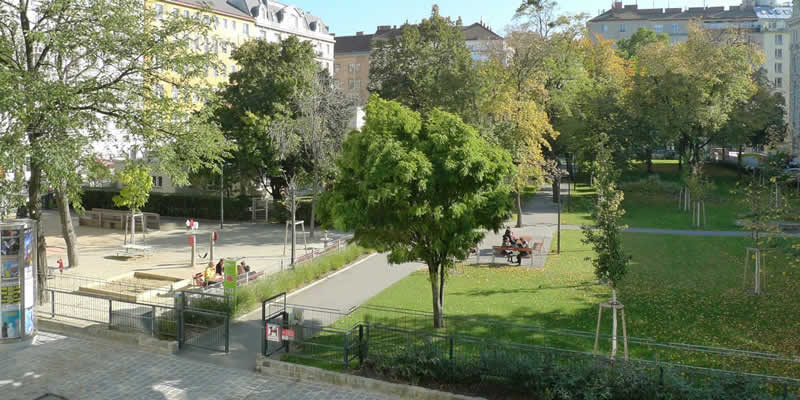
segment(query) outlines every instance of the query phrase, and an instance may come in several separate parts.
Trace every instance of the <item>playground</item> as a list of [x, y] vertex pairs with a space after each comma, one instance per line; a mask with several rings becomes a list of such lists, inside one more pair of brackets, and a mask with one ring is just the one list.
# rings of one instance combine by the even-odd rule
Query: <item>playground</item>
[[[185, 219], [161, 217], [159, 230], [136, 231], [136, 245], [149, 247], [146, 255], [130, 257], [120, 255], [121, 250], [131, 242], [129, 234], [122, 230], [80, 225], [78, 215], [72, 214], [73, 224], [77, 234], [80, 263], [78, 268], [68, 268], [66, 247], [61, 231], [59, 216], [55, 210], [45, 210], [42, 217], [42, 226], [46, 238], [48, 263], [53, 273], [59, 274], [58, 260], [62, 259], [65, 266], [64, 274], [106, 279], [133, 272], [149, 272], [175, 278], [188, 279], [197, 272], [202, 272], [208, 263], [223, 258], [245, 260], [253, 269], [267, 273], [279, 271], [282, 260], [284, 265], [289, 265], [290, 247], [285, 245], [286, 227], [282, 224], [272, 224], [245, 222], [225, 223], [221, 231], [218, 221], [198, 221], [198, 229], [193, 232], [197, 244], [195, 266], [191, 265], [190, 233], [185, 224]], [[314, 249], [321, 250], [324, 246], [324, 232], [318, 231], [314, 240], [309, 237], [307, 225], [305, 237], [298, 225], [296, 254], [298, 258]], [[329, 231], [326, 235], [330, 241], [345, 238], [344, 233]], [[210, 243], [214, 232], [218, 232], [214, 253], [215, 260], [211, 259]]]

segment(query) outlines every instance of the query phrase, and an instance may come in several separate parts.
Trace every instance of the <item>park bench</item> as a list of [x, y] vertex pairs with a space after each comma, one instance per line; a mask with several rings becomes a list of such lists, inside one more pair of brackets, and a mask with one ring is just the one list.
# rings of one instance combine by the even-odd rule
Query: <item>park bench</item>
[[255, 280], [264, 275], [264, 271], [250, 271], [243, 274], [238, 275], [237, 282], [237, 286], [240, 286], [248, 284], [251, 281]]
[[145, 256], [152, 255], [154, 251], [153, 250], [152, 246], [131, 244], [123, 245], [121, 249], [117, 251], [117, 256], [125, 256], [129, 257], [140, 256]]
[[534, 251], [541, 255], [541, 250], [543, 247], [543, 242], [537, 242], [531, 247], [522, 248], [510, 246], [511, 247], [499, 246], [493, 246], [492, 263], [496, 263], [495, 262], [496, 257], [506, 257], [505, 251], [520, 252], [525, 252], [526, 254], [521, 256], [521, 258], [526, 259], [530, 259], [531, 267], [533, 264], [533, 259], [532, 255]]

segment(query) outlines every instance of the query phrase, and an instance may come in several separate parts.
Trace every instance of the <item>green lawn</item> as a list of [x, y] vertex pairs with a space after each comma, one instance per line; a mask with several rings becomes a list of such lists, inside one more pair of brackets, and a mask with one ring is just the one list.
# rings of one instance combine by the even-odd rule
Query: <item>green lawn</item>
[[[636, 164], [633, 170], [624, 172], [620, 180], [625, 196], [623, 204], [626, 213], [621, 222], [631, 227], [673, 229], [699, 229], [691, 227], [691, 213], [682, 211], [678, 208], [678, 194], [680, 177], [675, 160], [655, 160], [654, 172], [667, 189], [667, 193], [651, 189], [654, 185], [647, 184], [635, 187], [629, 183], [645, 180], [648, 176], [644, 164]], [[707, 165], [704, 171], [714, 184], [714, 189], [706, 202], [707, 226], [700, 229], [709, 230], [738, 230], [735, 221], [744, 210], [731, 193], [737, 182], [736, 170], [716, 165]], [[578, 225], [591, 223], [590, 213], [593, 191], [587, 184], [578, 182], [569, 201], [569, 211], [562, 212], [562, 223]], [[641, 190], [642, 186], [649, 189]]]
[[[742, 281], [744, 249], [748, 242], [743, 238], [695, 238], [665, 235], [624, 234], [625, 248], [633, 257], [630, 273], [620, 285], [619, 295], [626, 308], [629, 335], [664, 343], [673, 342], [800, 355], [800, 297], [800, 269], [783, 258], [771, 257], [767, 263], [767, 294], [760, 296], [746, 294]], [[464, 320], [453, 319], [448, 324], [448, 332], [525, 343], [543, 344], [591, 351], [594, 338], [578, 338], [501, 325], [493, 321], [595, 332], [598, 303], [610, 298], [609, 288], [596, 284], [590, 263], [584, 258], [591, 256], [590, 248], [580, 243], [580, 231], [562, 232], [562, 254], [550, 256], [545, 269], [510, 267], [467, 267], [465, 274], [453, 274], [448, 278], [445, 300], [445, 312], [450, 316], [464, 316]], [[631, 344], [632, 356], [710, 366], [800, 376], [800, 365], [719, 357]], [[430, 287], [426, 273], [418, 272], [392, 286], [369, 301], [369, 305], [388, 306], [427, 311], [431, 309]], [[363, 319], [406, 327], [431, 327], [428, 316], [406, 317], [361, 309], [353, 319]], [[604, 316], [603, 333], [610, 333], [610, 319]], [[603, 350], [608, 351], [608, 341], [603, 341]]]

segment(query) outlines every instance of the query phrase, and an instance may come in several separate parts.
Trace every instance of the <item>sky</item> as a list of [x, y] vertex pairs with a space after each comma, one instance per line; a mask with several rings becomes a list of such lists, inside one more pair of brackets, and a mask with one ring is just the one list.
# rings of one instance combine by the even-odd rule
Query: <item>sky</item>
[[[374, 33], [378, 25], [401, 25], [406, 22], [415, 23], [429, 16], [434, 3], [440, 5], [440, 14], [456, 18], [461, 15], [464, 24], [470, 24], [483, 20], [498, 34], [505, 34], [507, 26], [512, 23], [513, 14], [522, 1], [520, 0], [373, 0], [280, 0], [296, 6], [322, 18], [336, 36], [348, 36], [362, 30], [365, 34]], [[640, 8], [689, 7], [739, 5], [742, 0], [643, 0], [638, 2]], [[600, 11], [610, 9], [612, 0], [562, 0], [558, 2], [561, 12], [575, 14], [581, 11], [595, 17]], [[636, 4], [635, 0], [623, 0], [624, 4]]]

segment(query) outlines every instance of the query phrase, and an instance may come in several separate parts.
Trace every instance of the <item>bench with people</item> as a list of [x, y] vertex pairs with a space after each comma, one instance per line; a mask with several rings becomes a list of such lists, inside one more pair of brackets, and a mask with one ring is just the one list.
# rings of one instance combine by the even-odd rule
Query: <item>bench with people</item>
[[[213, 262], [209, 262], [204, 272], [196, 273], [194, 276], [194, 284], [197, 286], [201, 286], [205, 287], [223, 282], [224, 278], [224, 259], [220, 259], [216, 266]], [[240, 285], [249, 281], [256, 279], [264, 274], [261, 272], [251, 271], [250, 266], [243, 261], [237, 264], [237, 284]]]
[[502, 238], [503, 242], [501, 246], [493, 246], [493, 264], [496, 256], [500, 256], [505, 257], [507, 262], [521, 264], [522, 259], [531, 259], [531, 266], [533, 262], [532, 252], [540, 253], [543, 247], [543, 242], [536, 242], [531, 245], [532, 237], [528, 236], [523, 236], [517, 237], [508, 226]]

